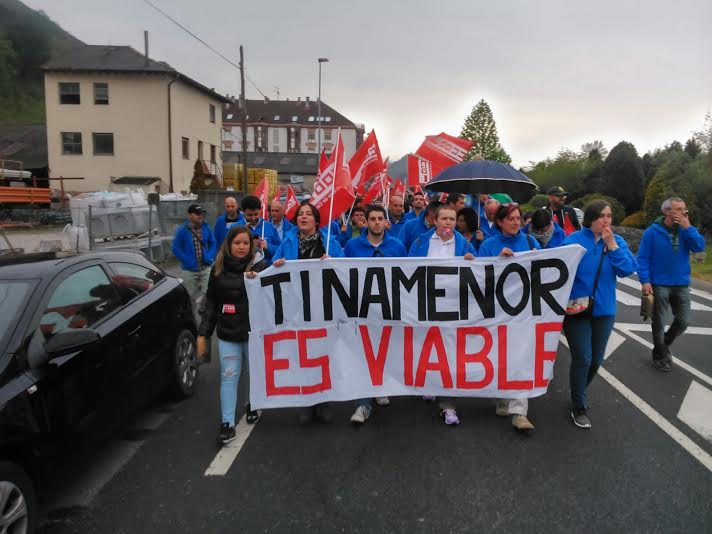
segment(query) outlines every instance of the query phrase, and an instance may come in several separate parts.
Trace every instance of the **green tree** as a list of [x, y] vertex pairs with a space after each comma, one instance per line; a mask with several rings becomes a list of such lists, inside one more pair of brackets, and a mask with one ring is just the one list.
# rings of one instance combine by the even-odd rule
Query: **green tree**
[[698, 141], [694, 137], [689, 139], [686, 143], [684, 148], [684, 152], [693, 159], [697, 157], [701, 153], [702, 148]]
[[460, 137], [475, 142], [465, 159], [469, 160], [478, 155], [488, 160], [499, 161], [505, 163], [511, 163], [511, 158], [501, 146], [494, 118], [490, 107], [483, 98], [477, 104], [472, 110], [470, 114], [465, 120]]
[[623, 206], [616, 198], [596, 193], [591, 193], [571, 203], [571, 206], [583, 209], [591, 202], [595, 200], [604, 200], [611, 205], [612, 216], [614, 225], [619, 225], [621, 221], [625, 218], [625, 210]]
[[662, 201], [672, 196], [677, 196], [685, 199], [690, 211], [690, 217], [693, 222], [698, 212], [691, 182], [692, 177], [691, 158], [683, 151], [676, 151], [669, 155], [668, 159], [661, 165], [656, 174], [651, 180], [646, 189], [644, 203], [645, 220], [649, 225], [661, 214], [661, 208]]
[[630, 143], [622, 141], [613, 148], [603, 164], [600, 182], [600, 189], [603, 194], [618, 199], [628, 213], [639, 211], [643, 203], [643, 198], [645, 189], [642, 162], [634, 146]]

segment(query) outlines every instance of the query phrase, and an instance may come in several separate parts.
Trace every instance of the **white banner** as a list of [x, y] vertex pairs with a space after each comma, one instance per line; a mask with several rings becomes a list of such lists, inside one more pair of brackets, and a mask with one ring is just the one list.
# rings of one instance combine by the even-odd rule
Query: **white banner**
[[520, 253], [511, 258], [464, 259], [386, 258], [287, 261], [283, 267], [271, 267], [246, 283], [250, 306], [250, 399], [253, 409], [311, 405], [322, 402], [382, 396], [407, 395], [465, 396], [505, 398], [535, 397], [545, 393], [552, 374], [565, 307], [584, 248], [575, 245], [549, 250]]

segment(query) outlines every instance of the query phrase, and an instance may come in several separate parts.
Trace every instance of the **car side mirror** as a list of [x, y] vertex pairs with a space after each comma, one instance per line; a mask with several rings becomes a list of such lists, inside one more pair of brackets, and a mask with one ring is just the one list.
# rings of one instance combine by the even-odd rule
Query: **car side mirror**
[[99, 333], [91, 329], [70, 329], [58, 333], [51, 337], [45, 344], [45, 350], [48, 354], [50, 360], [54, 358], [68, 354], [82, 349], [100, 339]]

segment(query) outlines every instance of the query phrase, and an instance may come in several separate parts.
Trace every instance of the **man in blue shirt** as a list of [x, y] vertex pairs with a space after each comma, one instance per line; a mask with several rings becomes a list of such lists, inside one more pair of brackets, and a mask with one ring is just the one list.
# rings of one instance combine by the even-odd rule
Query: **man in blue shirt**
[[390, 198], [389, 205], [389, 221], [386, 223], [390, 236], [398, 238], [407, 220], [404, 214], [404, 202], [403, 197], [395, 195]]
[[418, 236], [428, 231], [435, 223], [435, 214], [438, 208], [443, 204], [433, 199], [427, 206], [420, 216], [406, 223], [399, 236], [408, 252], [411, 246]]
[[281, 241], [280, 237], [272, 223], [266, 221], [260, 217], [262, 206], [260, 199], [255, 196], [247, 196], [242, 199], [241, 207], [246, 223], [247, 228], [251, 231], [253, 238], [258, 240], [257, 245], [258, 253], [262, 252], [262, 258], [269, 264], [271, 264], [271, 260]]
[[[690, 223], [685, 203], [680, 197], [670, 197], [663, 202], [661, 208], [663, 214], [644, 232], [637, 255], [639, 277], [644, 295], [652, 293], [654, 297], [652, 328], [654, 346], [652, 355], [654, 368], [664, 372], [672, 372], [672, 357], [669, 348], [673, 341], [685, 331], [688, 325], [690, 310], [690, 252], [703, 252], [705, 245], [704, 238]], [[669, 329], [665, 333], [665, 321], [671, 307], [674, 319]]]
[[280, 241], [284, 239], [284, 235], [296, 227], [284, 217], [284, 207], [280, 201], [275, 198], [270, 207], [270, 214], [271, 218], [270, 221], [277, 231]]
[[421, 216], [425, 210], [425, 197], [423, 191], [417, 190], [413, 195], [411, 203], [411, 209], [405, 215], [406, 222], [412, 220]]
[[[344, 251], [346, 257], [372, 258], [389, 257], [402, 257], [407, 255], [401, 240], [386, 234], [386, 210], [381, 206], [371, 206], [366, 213], [367, 231], [348, 241]], [[369, 418], [373, 406], [371, 398], [356, 400], [356, 409], [350, 421], [357, 424], [362, 424]], [[388, 397], [379, 397], [375, 399], [379, 406], [386, 406], [390, 402]]]
[[225, 212], [221, 215], [217, 217], [214, 228], [214, 232], [215, 239], [219, 248], [222, 244], [231, 226], [236, 225], [245, 225], [246, 223], [243, 216], [239, 213], [237, 201], [234, 197], [227, 197], [224, 201]]
[[212, 265], [215, 259], [217, 251], [217, 244], [214, 236], [209, 226], [204, 220], [205, 210], [197, 204], [191, 204], [188, 209], [186, 222], [177, 229], [172, 245], [173, 254], [181, 263], [181, 277], [191, 299], [194, 313], [198, 314], [198, 303], [206, 293]]

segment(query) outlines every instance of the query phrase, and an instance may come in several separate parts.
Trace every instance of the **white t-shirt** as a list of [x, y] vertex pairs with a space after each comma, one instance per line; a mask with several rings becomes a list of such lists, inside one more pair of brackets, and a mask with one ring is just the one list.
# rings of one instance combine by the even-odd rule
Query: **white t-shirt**
[[444, 258], [451, 258], [455, 256], [455, 236], [453, 235], [449, 240], [445, 241], [435, 232], [431, 237], [427, 257]]

